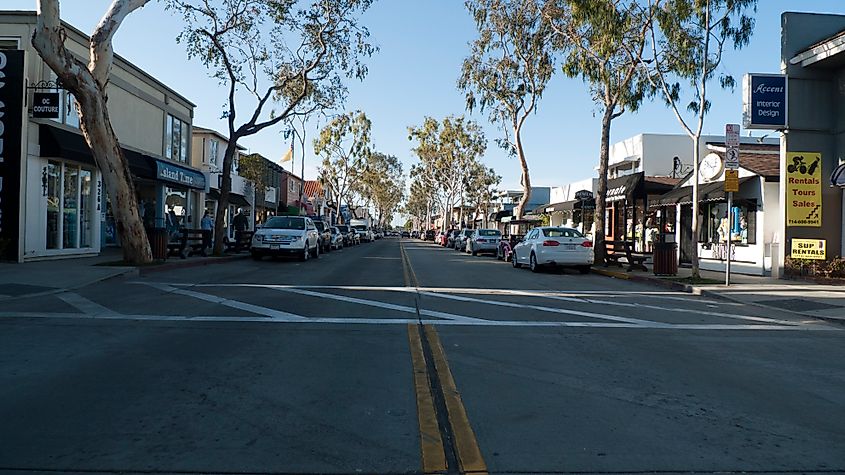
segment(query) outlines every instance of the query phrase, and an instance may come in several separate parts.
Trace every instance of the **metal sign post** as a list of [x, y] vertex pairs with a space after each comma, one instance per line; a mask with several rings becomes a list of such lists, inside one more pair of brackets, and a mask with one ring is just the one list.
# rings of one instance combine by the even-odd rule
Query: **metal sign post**
[[733, 224], [734, 220], [733, 211], [733, 192], [738, 191], [739, 146], [740, 140], [740, 126], [737, 124], [726, 124], [725, 129], [725, 142], [726, 148], [725, 161], [724, 189], [727, 193], [727, 212], [728, 226], [726, 240], [726, 266], [725, 285], [730, 286]]

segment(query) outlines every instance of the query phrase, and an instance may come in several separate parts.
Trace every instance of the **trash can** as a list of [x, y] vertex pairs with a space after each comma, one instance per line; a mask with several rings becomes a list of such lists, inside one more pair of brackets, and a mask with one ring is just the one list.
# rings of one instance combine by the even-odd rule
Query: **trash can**
[[147, 232], [150, 243], [153, 260], [166, 260], [167, 256], [167, 252], [168, 234], [166, 228], [147, 228]]
[[677, 275], [677, 243], [673, 242], [654, 242], [653, 263], [653, 271], [655, 275]]

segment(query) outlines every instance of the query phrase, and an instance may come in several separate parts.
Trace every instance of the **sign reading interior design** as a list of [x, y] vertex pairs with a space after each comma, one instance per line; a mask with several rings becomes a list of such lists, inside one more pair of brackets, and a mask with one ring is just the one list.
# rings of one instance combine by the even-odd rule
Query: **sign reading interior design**
[[787, 76], [778, 74], [747, 74], [744, 79], [743, 87], [744, 91], [743, 124], [745, 128], [760, 129], [782, 129], [786, 127], [787, 121]]
[[200, 189], [205, 189], [205, 176], [200, 172], [182, 167], [160, 160], [156, 160], [157, 176], [161, 180], [179, 184], [186, 187]]
[[19, 227], [22, 114], [24, 86], [23, 80], [24, 52], [15, 50], [0, 50], [0, 259], [16, 260], [19, 243]]
[[787, 179], [786, 204], [787, 226], [822, 227], [822, 193], [821, 154], [816, 152], [787, 152]]

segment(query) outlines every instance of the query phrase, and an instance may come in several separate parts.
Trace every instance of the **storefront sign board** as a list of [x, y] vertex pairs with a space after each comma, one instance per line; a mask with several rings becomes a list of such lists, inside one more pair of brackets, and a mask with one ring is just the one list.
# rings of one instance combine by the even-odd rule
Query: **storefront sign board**
[[787, 102], [788, 80], [786, 75], [778, 74], [763, 74], [753, 73], [745, 75], [743, 83], [743, 126], [748, 129], [765, 129], [774, 130], [786, 128], [787, 120]]
[[826, 260], [826, 240], [806, 239], [801, 239], [793, 238], [791, 241], [791, 257], [794, 259], [805, 259]]
[[787, 175], [786, 208], [787, 226], [822, 227], [822, 174], [821, 154], [817, 152], [787, 152]]
[[17, 50], [0, 50], [0, 259], [16, 260], [19, 243], [21, 152], [22, 119], [24, 86], [24, 52]]
[[156, 160], [157, 176], [160, 180], [178, 184], [187, 187], [197, 189], [204, 189], [206, 185], [205, 175], [203, 173], [185, 168], [160, 160]]
[[35, 92], [33, 95], [33, 110], [32, 118], [58, 119], [60, 116], [60, 96], [58, 92]]
[[725, 180], [724, 181], [724, 192], [739, 192], [739, 177], [738, 170], [732, 169], [726, 169], [724, 173]]

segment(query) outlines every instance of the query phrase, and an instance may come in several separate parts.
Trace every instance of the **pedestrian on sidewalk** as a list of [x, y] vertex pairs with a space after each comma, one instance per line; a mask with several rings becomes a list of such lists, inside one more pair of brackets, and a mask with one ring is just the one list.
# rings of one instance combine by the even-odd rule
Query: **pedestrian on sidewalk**
[[201, 220], [201, 225], [203, 241], [203, 248], [202, 253], [204, 257], [206, 253], [206, 250], [212, 247], [213, 225], [213, 221], [208, 210], [206, 210]]

